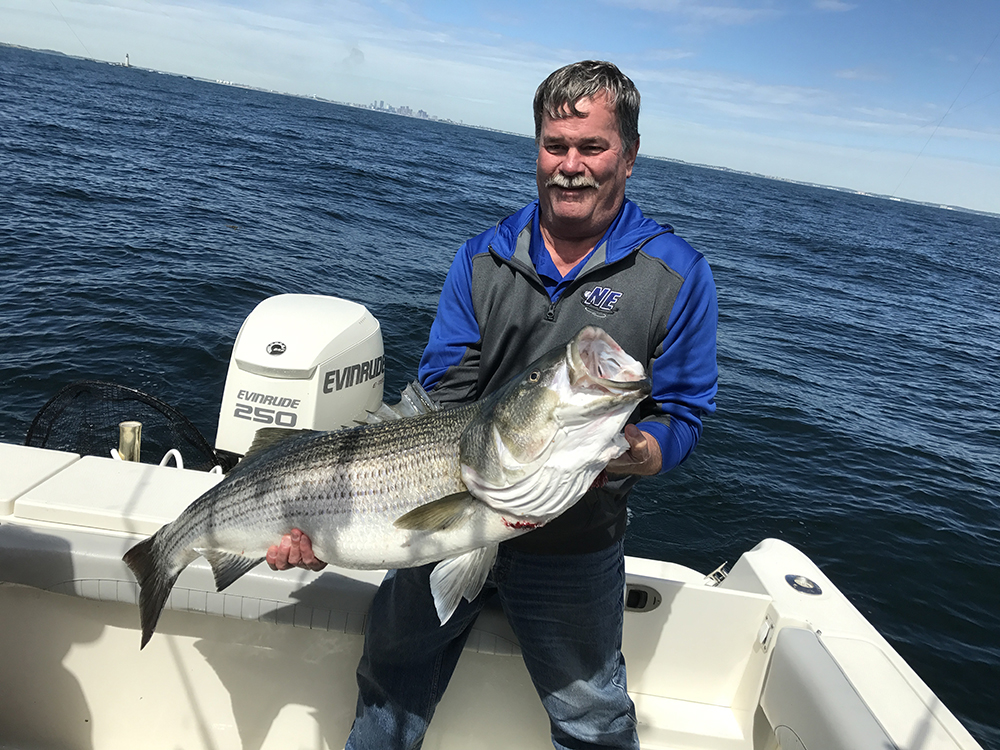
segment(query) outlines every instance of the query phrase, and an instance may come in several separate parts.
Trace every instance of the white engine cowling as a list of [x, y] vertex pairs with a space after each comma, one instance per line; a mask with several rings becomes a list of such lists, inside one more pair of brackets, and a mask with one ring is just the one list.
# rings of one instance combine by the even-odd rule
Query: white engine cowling
[[331, 430], [364, 422], [367, 410], [376, 411], [382, 402], [384, 381], [384, 349], [379, 323], [363, 305], [339, 298], [318, 295], [286, 294], [265, 299], [252, 311], [242, 325], [233, 348], [220, 412], [216, 449], [244, 456], [260, 427]]

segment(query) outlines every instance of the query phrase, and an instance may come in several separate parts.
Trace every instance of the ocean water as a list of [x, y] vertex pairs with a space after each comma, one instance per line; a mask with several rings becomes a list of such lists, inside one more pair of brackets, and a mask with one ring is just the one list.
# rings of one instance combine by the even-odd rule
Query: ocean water
[[[1000, 371], [1000, 218], [882, 199], [640, 157], [627, 194], [707, 255], [716, 276], [720, 307], [720, 393], [695, 456], [667, 477], [643, 481], [633, 499], [628, 554], [676, 561], [707, 572], [770, 536], [785, 539], [811, 556], [989, 750], [1000, 750]], [[534, 198], [534, 148], [530, 139], [0, 46], [0, 441], [21, 442], [34, 414], [61, 386], [86, 377], [110, 380], [147, 391], [181, 410], [213, 442], [231, 344], [244, 317], [266, 296], [288, 292], [334, 294], [366, 304], [383, 325], [388, 395], [413, 378], [449, 262], [460, 243]]]

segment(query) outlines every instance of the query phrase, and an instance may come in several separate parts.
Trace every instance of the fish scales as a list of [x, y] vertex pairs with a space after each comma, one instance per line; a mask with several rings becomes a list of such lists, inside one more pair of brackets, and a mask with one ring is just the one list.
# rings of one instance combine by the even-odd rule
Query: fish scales
[[[577, 501], [610, 460], [628, 447], [620, 432], [637, 403], [650, 394], [651, 387], [642, 365], [623, 351], [603, 330], [588, 326], [485, 399], [452, 410], [427, 413], [336, 432], [299, 432], [274, 443], [275, 430], [261, 430], [250, 453], [225, 479], [193, 502], [179, 517], [128, 551], [123, 558], [140, 582], [141, 646], [147, 643], [180, 572], [201, 554], [210, 562], [220, 592], [262, 561], [269, 546], [295, 527], [310, 536], [316, 557], [350, 569], [408, 568], [436, 561], [429, 581], [440, 621], [445, 623], [463, 598], [471, 600], [480, 590], [494, 561], [498, 544], [554, 519]], [[427, 397], [415, 392], [419, 404]]]
[[335, 557], [347, 565], [369, 568], [385, 567], [387, 555], [372, 555], [374, 538], [388, 533], [395, 538], [375, 547], [390, 547], [407, 534], [393, 528], [392, 521], [420, 505], [466, 489], [460, 477], [458, 437], [479, 411], [478, 403], [457, 409], [330, 433], [305, 433], [289, 438], [272, 448], [264, 465], [253, 457], [232, 472], [231, 480], [214, 488], [197, 500], [185, 522], [164, 540], [163, 554], [173, 558], [181, 549], [210, 547], [250, 557], [263, 557], [269, 544], [293, 527], [308, 529], [317, 553]]

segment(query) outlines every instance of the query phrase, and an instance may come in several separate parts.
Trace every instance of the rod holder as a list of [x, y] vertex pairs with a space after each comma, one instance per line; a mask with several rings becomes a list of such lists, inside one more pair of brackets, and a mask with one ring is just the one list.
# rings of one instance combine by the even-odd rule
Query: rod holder
[[124, 421], [119, 424], [119, 444], [118, 451], [123, 460], [136, 462], [140, 462], [141, 438], [142, 423], [137, 421]]

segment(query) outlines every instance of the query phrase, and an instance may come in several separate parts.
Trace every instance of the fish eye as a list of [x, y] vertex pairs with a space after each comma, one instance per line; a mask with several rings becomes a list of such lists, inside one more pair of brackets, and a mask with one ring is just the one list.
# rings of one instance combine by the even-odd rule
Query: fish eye
[[530, 373], [527, 380], [531, 383], [536, 383], [540, 381], [541, 375], [540, 371], [537, 370]]

